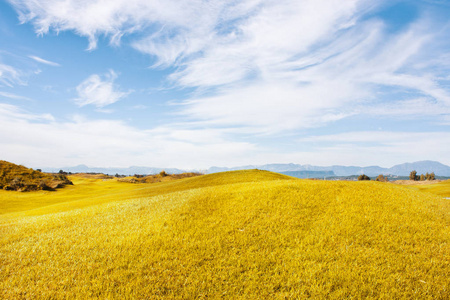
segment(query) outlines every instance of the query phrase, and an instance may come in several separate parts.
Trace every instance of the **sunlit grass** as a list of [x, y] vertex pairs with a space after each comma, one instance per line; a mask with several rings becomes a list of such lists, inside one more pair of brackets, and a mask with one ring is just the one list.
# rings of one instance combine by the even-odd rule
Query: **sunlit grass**
[[409, 188], [424, 192], [426, 192], [442, 196], [443, 197], [450, 197], [450, 180], [440, 182], [436, 183], [424, 184], [420, 185], [408, 186]]
[[257, 172], [244, 170], [230, 173], [203, 175], [205, 176], [186, 178], [173, 181], [147, 184], [133, 184], [125, 182], [118, 182], [114, 179], [106, 179], [86, 178], [83, 176], [69, 176], [70, 180], [74, 183], [74, 186], [68, 186], [55, 192], [43, 191], [24, 193], [20, 193], [0, 190], [0, 218], [7, 218], [19, 216], [32, 216], [59, 212], [116, 201], [142, 197], [146, 197], [190, 189], [204, 187], [241, 182], [255, 182], [263, 180], [269, 180], [292, 179], [292, 177], [276, 173], [261, 171]]
[[[149, 185], [134, 189], [137, 185], [114, 182], [110, 183], [119, 200], [66, 211], [26, 217], [7, 213], [0, 226], [0, 298], [107, 298], [111, 299], [142, 298], [217, 298], [238, 299], [303, 298], [448, 299], [449, 293], [450, 248], [449, 242], [450, 202], [437, 196], [386, 183], [370, 182], [338, 182], [295, 180], [275, 173], [256, 171], [230, 172]], [[80, 182], [73, 190], [83, 188]], [[109, 183], [93, 182], [100, 185]]]

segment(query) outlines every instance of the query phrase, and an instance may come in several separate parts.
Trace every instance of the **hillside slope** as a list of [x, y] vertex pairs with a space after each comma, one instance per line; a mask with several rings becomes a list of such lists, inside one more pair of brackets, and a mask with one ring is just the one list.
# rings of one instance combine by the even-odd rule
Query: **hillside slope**
[[118, 181], [114, 178], [111, 179], [87, 177], [83, 175], [68, 176], [76, 186], [69, 186], [55, 193], [50, 193], [46, 191], [42, 191], [30, 193], [17, 193], [13, 194], [0, 190], [0, 218], [23, 216], [35, 216], [45, 214], [61, 212], [105, 203], [136, 198], [147, 197], [198, 188], [243, 182], [254, 182], [278, 180], [289, 180], [294, 178], [284, 175], [267, 171], [246, 170], [240, 171], [211, 174], [173, 181], [148, 184], [132, 184]]
[[[416, 298], [447, 299], [449, 291], [448, 271], [450, 264], [449, 234], [450, 216], [450, 202], [439, 197], [390, 184], [375, 182], [336, 182], [297, 180], [269, 172], [245, 171], [208, 175], [159, 184], [160, 195], [144, 196], [151, 188], [142, 190], [141, 197], [40, 216], [5, 219], [0, 224], [0, 298], [33, 298], [33, 294], [43, 298], [106, 298], [113, 299], [136, 298], [176, 298], [181, 299], [204, 298], [247, 299], [321, 298], [371, 298], [375, 299]], [[179, 188], [177, 192], [168, 192], [165, 185]]]
[[23, 191], [50, 190], [61, 187], [68, 184], [72, 184], [64, 175], [60, 174], [51, 175], [30, 169], [23, 166], [14, 164], [6, 161], [0, 160], [0, 189], [8, 190]]

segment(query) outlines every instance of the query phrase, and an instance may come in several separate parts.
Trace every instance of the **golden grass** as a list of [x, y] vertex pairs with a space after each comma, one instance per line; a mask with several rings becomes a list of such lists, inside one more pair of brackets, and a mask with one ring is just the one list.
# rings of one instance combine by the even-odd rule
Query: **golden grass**
[[212, 174], [166, 182], [150, 184], [135, 185], [129, 183], [119, 182], [115, 179], [98, 179], [94, 177], [82, 175], [77, 175], [69, 176], [69, 178], [74, 184], [74, 186], [68, 186], [56, 192], [42, 191], [26, 193], [17, 193], [4, 191], [0, 190], [0, 218], [8, 218], [20, 216], [32, 216], [59, 212], [116, 201], [143, 197], [147, 197], [196, 188], [241, 182], [254, 182], [265, 180], [292, 179], [292, 177], [276, 173], [261, 171], [257, 172], [244, 170], [230, 173], [216, 174]]
[[415, 186], [420, 185], [431, 185], [442, 182], [443, 180], [436, 179], [436, 180], [429, 181], [429, 180], [420, 181], [408, 180], [399, 180], [391, 181], [391, 183], [403, 185]]
[[409, 188], [420, 191], [435, 194], [444, 197], [450, 197], [450, 180], [445, 180], [447, 181], [442, 181], [430, 182], [425, 181], [425, 184], [415, 185], [408, 186]]
[[[62, 298], [143, 299], [173, 298], [182, 299], [206, 298], [247, 299], [324, 298], [337, 299], [349, 298], [388, 299], [449, 299], [450, 248], [449, 244], [450, 202], [437, 196], [386, 183], [372, 182], [343, 182], [292, 180], [287, 176], [261, 171], [240, 171], [215, 174], [150, 185], [134, 185], [115, 182], [94, 182], [94, 187], [111, 184], [125, 189], [121, 195], [117, 189], [117, 201], [38, 216], [15, 217], [10, 213], [0, 223], [0, 299]], [[77, 184], [73, 189], [83, 189], [83, 184]], [[137, 198], [125, 200], [133, 194]], [[69, 201], [77, 208], [77, 201]]]
[[142, 177], [137, 178], [136, 176], [129, 176], [121, 178], [116, 179], [121, 182], [136, 183], [150, 183], [165, 182], [170, 181], [199, 176], [202, 174], [198, 173], [195, 173], [191, 172], [178, 174], [166, 174], [165, 171], [163, 176], [160, 172], [160, 174], [153, 175], [149, 175]]

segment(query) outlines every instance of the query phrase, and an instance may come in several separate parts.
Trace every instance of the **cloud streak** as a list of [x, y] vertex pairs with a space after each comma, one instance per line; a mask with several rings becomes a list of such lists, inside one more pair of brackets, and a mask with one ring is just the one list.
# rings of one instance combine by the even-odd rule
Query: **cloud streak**
[[12, 93], [4, 92], [0, 91], [0, 97], [1, 97], [17, 100], [29, 100], [27, 101], [31, 100], [30, 98], [18, 95]]
[[21, 78], [21, 71], [9, 65], [4, 64], [0, 63], [0, 84], [2, 84], [9, 87], [13, 87], [16, 84], [24, 84]]
[[37, 56], [31, 55], [27, 56], [37, 62], [48, 65], [56, 67], [62, 66], [61, 65], [55, 62], [54, 62], [47, 60], [44, 59]]

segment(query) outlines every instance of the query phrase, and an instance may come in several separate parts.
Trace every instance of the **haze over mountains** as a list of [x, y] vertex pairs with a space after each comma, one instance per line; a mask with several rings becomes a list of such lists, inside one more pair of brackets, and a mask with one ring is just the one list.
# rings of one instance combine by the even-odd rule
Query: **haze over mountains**
[[412, 170], [416, 170], [418, 174], [430, 172], [434, 172], [436, 175], [443, 176], [450, 176], [450, 167], [439, 162], [433, 161], [418, 161], [418, 162], [398, 164], [390, 168], [384, 168], [377, 166], [369, 166], [365, 167], [355, 166], [340, 166], [342, 165], [324, 166], [303, 165], [295, 164], [271, 164], [256, 166], [251, 165], [239, 167], [230, 168], [212, 167], [208, 169], [209, 173], [219, 172], [232, 170], [249, 169], [258, 169], [276, 172], [303, 171], [332, 171], [335, 176], [346, 176], [364, 174], [371, 176], [375, 176], [381, 174], [388, 174], [402, 176], [408, 176]]
[[293, 163], [285, 164], [250, 165], [234, 167], [211, 167], [207, 170], [185, 170], [174, 168], [162, 168], [156, 167], [134, 166], [126, 168], [109, 168], [89, 167], [85, 165], [80, 165], [72, 167], [54, 168], [43, 168], [44, 171], [51, 172], [57, 172], [62, 169], [67, 172], [77, 173], [78, 172], [93, 172], [97, 173], [129, 175], [136, 174], [155, 174], [164, 170], [168, 173], [173, 174], [177, 174], [190, 171], [196, 171], [204, 173], [212, 173], [235, 170], [254, 169], [266, 170], [276, 172], [292, 172], [297, 171], [326, 172], [327, 176], [346, 176], [364, 174], [371, 176], [375, 176], [381, 174], [388, 174], [402, 176], [408, 176], [412, 170], [416, 170], [418, 174], [422, 174], [434, 172], [437, 176], [450, 176], [450, 167], [439, 162], [425, 160], [427, 161], [421, 161], [396, 165], [390, 168], [384, 168], [377, 166], [369, 166], [365, 167], [355, 166], [343, 166], [339, 165], [327, 166], [302, 165]]

